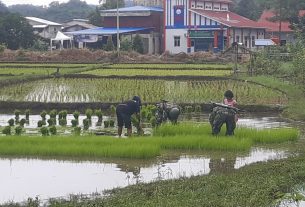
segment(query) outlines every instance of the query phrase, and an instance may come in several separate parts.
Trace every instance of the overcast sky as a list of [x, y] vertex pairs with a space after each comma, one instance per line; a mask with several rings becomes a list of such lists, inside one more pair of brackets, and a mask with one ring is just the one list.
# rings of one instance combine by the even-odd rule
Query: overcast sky
[[[50, 3], [54, 1], [59, 1], [60, 3], [67, 2], [69, 1], [67, 0], [0, 0], [3, 3], [7, 6], [10, 6], [16, 4], [28, 4], [39, 5], [44, 6], [42, 5], [48, 6], [49, 4]], [[99, 0], [81, 0], [87, 2], [87, 4], [91, 4], [96, 5], [98, 4]]]

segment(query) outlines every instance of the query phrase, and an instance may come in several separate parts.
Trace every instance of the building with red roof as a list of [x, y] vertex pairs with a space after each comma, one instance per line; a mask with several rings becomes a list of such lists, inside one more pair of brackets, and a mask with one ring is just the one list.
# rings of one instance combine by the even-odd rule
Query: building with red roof
[[[278, 43], [281, 41], [281, 45], [288, 43], [292, 43], [295, 41], [295, 37], [293, 33], [293, 31], [290, 27], [290, 23], [287, 21], [272, 21], [272, 18], [276, 17], [275, 16], [275, 12], [271, 10], [265, 10], [262, 14], [258, 22], [261, 26], [266, 28], [266, 37], [271, 39]], [[305, 14], [305, 10], [301, 10], [299, 13], [299, 16], [304, 16]], [[278, 34], [281, 33], [281, 35]]]
[[164, 11], [164, 41], [165, 49], [172, 53], [184, 52], [188, 53], [196, 51], [215, 51], [215, 52], [224, 50], [234, 42], [239, 42], [249, 49], [256, 49], [255, 42], [256, 39], [264, 39], [265, 35], [265, 27], [258, 23], [230, 11], [229, 10], [229, 5], [233, 2], [230, 0], [166, 0], [163, 5]]

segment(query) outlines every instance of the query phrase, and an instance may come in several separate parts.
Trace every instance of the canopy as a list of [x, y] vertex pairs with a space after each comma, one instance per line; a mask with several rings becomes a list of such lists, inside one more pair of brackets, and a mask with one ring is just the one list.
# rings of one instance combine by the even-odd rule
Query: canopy
[[68, 40], [70, 41], [70, 45], [72, 48], [72, 37], [70, 37], [62, 33], [63, 32], [58, 31], [55, 38], [52, 38], [50, 42], [51, 50], [52, 52], [52, 45], [53, 41], [59, 41], [61, 42], [60, 49], [64, 48], [63, 47], [63, 42], [64, 40]]

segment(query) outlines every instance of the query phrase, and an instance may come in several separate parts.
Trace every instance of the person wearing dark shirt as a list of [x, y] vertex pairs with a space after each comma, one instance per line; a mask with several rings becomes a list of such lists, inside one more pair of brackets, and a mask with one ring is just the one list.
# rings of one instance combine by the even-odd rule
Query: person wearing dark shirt
[[118, 136], [121, 137], [121, 136], [124, 124], [126, 129], [127, 127], [127, 135], [130, 136], [131, 136], [132, 132], [131, 117], [133, 114], [139, 114], [140, 112], [141, 104], [141, 100], [139, 96], [134, 96], [132, 99], [120, 104], [116, 107], [116, 111], [118, 127]]

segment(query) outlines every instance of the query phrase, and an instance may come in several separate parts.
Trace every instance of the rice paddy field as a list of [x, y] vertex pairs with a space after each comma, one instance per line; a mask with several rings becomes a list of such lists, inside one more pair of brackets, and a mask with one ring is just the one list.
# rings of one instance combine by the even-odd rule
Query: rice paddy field
[[[283, 160], [300, 153], [300, 149], [304, 140], [301, 128], [297, 126], [258, 129], [256, 128], [239, 126], [232, 137], [225, 136], [225, 125], [219, 136], [211, 136], [211, 126], [206, 122], [190, 120], [186, 122], [181, 122], [177, 125], [165, 124], [157, 128], [149, 127], [152, 132], [150, 136], [136, 136], [120, 139], [113, 136], [98, 136], [89, 130], [79, 135], [71, 133], [75, 128], [68, 126], [56, 126], [60, 133], [50, 136], [43, 136], [39, 133], [34, 134], [8, 135], [0, 134], [0, 170], [9, 182], [4, 184], [5, 191], [0, 190], [0, 194], [7, 197], [0, 201], [0, 206], [6, 201], [27, 200], [26, 196], [34, 197], [39, 194], [47, 198], [54, 196], [64, 196], [77, 193], [91, 193], [99, 189], [106, 189], [117, 186], [123, 187], [141, 182], [141, 177], [149, 173], [149, 182], [160, 180], [183, 178], [181, 182], [190, 183], [182, 189], [192, 188], [193, 183], [188, 181], [188, 177], [199, 176], [226, 172], [210, 189], [216, 189], [211, 195], [216, 195], [217, 189], [222, 192], [226, 179], [232, 180], [229, 176], [233, 172], [239, 172], [239, 168], [258, 162], [268, 161], [276, 159]], [[0, 102], [51, 103], [117, 103], [129, 99], [135, 95], [140, 95], [144, 103], [155, 103], [163, 99], [179, 104], [198, 104], [214, 102], [221, 102], [223, 98], [223, 92], [229, 89], [233, 90], [239, 105], [248, 105], [285, 106], [289, 103], [288, 95], [279, 90], [247, 81], [232, 79], [232, 66], [219, 64], [107, 64], [103, 65], [89, 64], [24, 64], [0, 63]], [[47, 190], [40, 185], [41, 180], [48, 181], [43, 185], [48, 186], [53, 182], [40, 175], [52, 174], [52, 181], [61, 174], [63, 169], [73, 166], [82, 165], [76, 170], [82, 173], [93, 166], [94, 170], [86, 176], [76, 178], [84, 181], [81, 186], [74, 186], [68, 179], [74, 175], [73, 171], [62, 180], [68, 181], [61, 187], [60, 195], [52, 193], [43, 193]], [[116, 201], [102, 200], [97, 201], [90, 199], [88, 205], [97, 206], [110, 202], [108, 206], [123, 206], [128, 203], [132, 206], [145, 206], [147, 200], [155, 194], [157, 186], [152, 186], [135, 185], [140, 187], [139, 192], [145, 192], [144, 200], [133, 203], [121, 195]], [[197, 187], [183, 192], [181, 200], [186, 200], [191, 197], [197, 199], [196, 192]], [[18, 180], [11, 176], [15, 168], [28, 173], [18, 175]], [[64, 203], [68, 206], [87, 206], [81, 199], [74, 203]], [[178, 199], [170, 201], [163, 197], [168, 206], [179, 206]], [[46, 172], [39, 171], [41, 166], [53, 160], [59, 161], [54, 165], [46, 164]], [[28, 206], [38, 206], [42, 204], [39, 200], [28, 200]], [[95, 175], [99, 176], [88, 189], [89, 179]], [[281, 191], [275, 190], [266, 194], [273, 195], [272, 200]], [[157, 198], [149, 206], [161, 206]], [[259, 177], [260, 169], [254, 168], [253, 174]], [[188, 174], [183, 170], [186, 162], [190, 169]], [[212, 197], [205, 200], [222, 201], [221, 196], [216, 199]], [[29, 166], [34, 172], [27, 172], [24, 166]], [[267, 186], [275, 187], [281, 184], [274, 182]], [[109, 183], [113, 177], [114, 184], [107, 186], [100, 187]], [[30, 180], [33, 184], [24, 185], [24, 180]], [[59, 202], [53, 200], [54, 206], [62, 206]], [[115, 180], [120, 176], [121, 181], [118, 186]], [[0, 126], [1, 132], [7, 125], [7, 120], [4, 125]], [[37, 189], [25, 189], [30, 186], [34, 187], [38, 183]], [[154, 166], [153, 170], [146, 169], [147, 166]], [[249, 206], [245, 200], [241, 199], [245, 205], [240, 206]], [[107, 171], [108, 165], [112, 166], [111, 171]], [[65, 185], [74, 187], [65, 190]], [[12, 127], [13, 133], [18, 126]], [[73, 160], [73, 164], [64, 162]], [[171, 188], [180, 188], [170, 184]], [[247, 194], [241, 197], [251, 198]], [[107, 178], [101, 182], [100, 177]], [[41, 129], [35, 126], [36, 132]], [[170, 176], [177, 171], [178, 175]], [[212, 185], [206, 182], [203, 186]], [[61, 172], [57, 174], [51, 173], [55, 171]], [[232, 189], [226, 186], [228, 192]], [[81, 188], [79, 192], [72, 191]], [[55, 74], [59, 67], [59, 74]], [[295, 183], [288, 183], [291, 187]], [[193, 112], [187, 115], [194, 116]], [[252, 183], [250, 187], [257, 186]], [[223, 194], [226, 199], [233, 202]], [[50, 125], [44, 127], [50, 129]], [[38, 163], [39, 167], [33, 165]], [[244, 192], [248, 193], [246, 187]], [[25, 175], [30, 174], [31, 178]], [[115, 127], [111, 130], [116, 131]], [[119, 176], [118, 171], [122, 172]]]
[[17, 101], [40, 102], [56, 102], [60, 103], [87, 102], [115, 103], [127, 100], [136, 94], [140, 96], [144, 102], [154, 103], [164, 99], [177, 103], [207, 103], [211, 101], [217, 102], [222, 100], [223, 96], [223, 92], [229, 88], [233, 90], [239, 104], [251, 105], [256, 104], [263, 104], [270, 105], [287, 103], [287, 97], [281, 92], [255, 84], [245, 82], [230, 80], [205, 81], [189, 80], [179, 81], [157, 80], [125, 79], [93, 78], [67, 78], [53, 79], [46, 79], [46, 80], [27, 82], [0, 88], [0, 101]]

